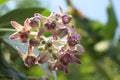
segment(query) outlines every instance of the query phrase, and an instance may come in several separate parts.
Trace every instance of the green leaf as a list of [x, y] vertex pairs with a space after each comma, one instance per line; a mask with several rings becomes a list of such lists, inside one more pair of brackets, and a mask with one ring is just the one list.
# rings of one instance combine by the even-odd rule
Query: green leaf
[[47, 9], [45, 10], [41, 13], [43, 16], [49, 16], [51, 12]]
[[8, 1], [9, 0], [0, 0], [0, 4], [2, 4]]
[[0, 80], [4, 80], [6, 77], [6, 80], [14, 79], [15, 80], [27, 80], [26, 77], [26, 76], [12, 68], [7, 66], [2, 66], [4, 65], [0, 66], [0, 70], [1, 68], [0, 72], [3, 76], [3, 78], [0, 78]]
[[2, 45], [3, 43], [1, 39], [0, 40], [0, 80], [8, 80], [12, 79], [17, 80], [27, 80], [25, 75], [16, 70], [9, 65], [5, 58], [5, 55], [3, 55], [7, 53], [3, 50], [7, 50], [3, 48], [5, 47]]
[[100, 32], [101, 35], [106, 39], [112, 39], [114, 36], [116, 29], [116, 28], [118, 25], [117, 20], [115, 15], [114, 10], [111, 4], [110, 4], [107, 10], [108, 16], [108, 21], [106, 25], [104, 27]]
[[44, 36], [48, 37], [52, 34], [50, 32], [47, 32], [43, 33]]
[[55, 79], [53, 80], [57, 80], [57, 76], [55, 71], [51, 70], [50, 71], [49, 64], [47, 63], [43, 63], [45, 64], [39, 64], [40, 68], [46, 73], [48, 74], [46, 75], [49, 75], [53, 77]]

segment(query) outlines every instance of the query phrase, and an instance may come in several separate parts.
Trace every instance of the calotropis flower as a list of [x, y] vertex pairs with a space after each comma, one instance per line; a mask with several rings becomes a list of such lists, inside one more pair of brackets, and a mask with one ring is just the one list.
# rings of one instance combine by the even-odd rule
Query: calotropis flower
[[48, 18], [47, 18], [40, 15], [39, 14], [39, 19], [40, 17], [41, 21], [43, 21], [43, 25], [42, 28], [38, 33], [38, 37], [42, 35], [43, 33], [47, 31], [51, 33], [53, 35], [53, 39], [57, 40], [55, 39], [57, 39], [56, 31], [58, 24], [57, 26], [57, 22], [54, 11], [53, 14], [52, 12]]
[[[10, 39], [20, 39], [22, 44], [28, 42], [28, 52], [25, 54], [24, 54], [18, 50], [19, 54], [23, 59], [24, 63], [27, 67], [30, 67], [34, 65], [35, 64], [41, 64], [48, 63], [50, 68], [50, 69], [55, 70], [61, 70], [65, 72], [66, 73], [68, 73], [68, 67], [70, 63], [74, 63], [81, 64], [81, 62], [77, 57], [76, 59], [76, 55], [81, 55], [84, 53], [84, 49], [80, 44], [81, 35], [77, 33], [74, 26], [70, 24], [70, 23], [72, 19], [71, 15], [65, 14], [64, 15], [63, 11], [61, 7], [60, 8], [61, 13], [59, 14], [52, 12], [50, 16], [46, 17], [41, 15], [42, 14], [36, 13], [33, 15], [35, 16], [28, 19], [29, 18], [27, 18], [24, 23], [24, 26], [22, 26], [18, 23], [14, 21], [11, 21], [11, 25], [17, 30], [17, 32], [11, 35], [10, 34]], [[34, 54], [33, 49], [37, 49], [39, 51], [37, 56]], [[51, 36], [45, 36], [44, 33], [48, 33], [46, 32], [50, 32]]]
[[24, 64], [28, 67], [33, 66], [35, 64], [37, 64], [37, 56], [34, 55], [33, 51], [33, 47], [30, 45], [28, 45], [28, 52], [26, 54], [21, 52], [18, 48], [17, 51], [18, 49], [18, 53], [23, 60], [24, 60]]
[[11, 35], [10, 36], [9, 38], [13, 40], [16, 39], [21, 39], [19, 40], [23, 43], [26, 43], [29, 36], [30, 30], [31, 28], [29, 24], [29, 19], [26, 19], [24, 23], [24, 26], [21, 25], [15, 21], [11, 21], [11, 25], [15, 28], [17, 32]]

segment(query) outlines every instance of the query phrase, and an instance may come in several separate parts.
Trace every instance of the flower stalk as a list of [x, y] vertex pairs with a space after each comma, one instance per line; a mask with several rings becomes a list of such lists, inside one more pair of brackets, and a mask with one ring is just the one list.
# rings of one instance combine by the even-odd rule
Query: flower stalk
[[9, 32], [7, 31], [11, 32], [15, 32], [16, 30], [15, 29], [5, 28], [0, 28], [0, 32]]

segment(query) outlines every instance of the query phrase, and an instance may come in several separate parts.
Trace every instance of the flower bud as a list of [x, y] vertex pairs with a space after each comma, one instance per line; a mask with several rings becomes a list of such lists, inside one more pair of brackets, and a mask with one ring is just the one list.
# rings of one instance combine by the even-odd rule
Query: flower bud
[[52, 42], [48, 41], [46, 44], [46, 48], [50, 48], [52, 46]]
[[55, 29], [56, 25], [56, 23], [54, 22], [50, 23], [52, 22], [48, 22], [44, 24], [45, 26], [48, 30], [52, 30]]
[[36, 61], [36, 57], [34, 56], [27, 56], [25, 59], [25, 60], [24, 64], [28, 67], [30, 67], [34, 65]]
[[66, 28], [59, 28], [57, 31], [57, 35], [61, 38], [62, 38], [68, 34], [68, 29]]
[[35, 17], [29, 21], [32, 21], [28, 24], [33, 28], [31, 29], [38, 29], [40, 25], [40, 21], [38, 17]]
[[66, 15], [62, 16], [62, 22], [65, 24], [71, 23], [70, 22], [72, 18], [70, 16]]
[[68, 38], [68, 42], [69, 46], [74, 46], [79, 43], [78, 42], [78, 41], [75, 36], [69, 36]]
[[49, 56], [47, 52], [41, 52], [40, 56], [39, 54], [38, 63], [40, 63], [41, 64], [47, 62], [49, 58]]
[[27, 31], [25, 32], [20, 32], [20, 39], [22, 43], [26, 43], [29, 36], [29, 33], [31, 32]]
[[30, 45], [34, 46], [35, 47], [39, 46], [40, 43], [39, 42], [37, 39], [34, 38], [29, 41]]
[[59, 60], [55, 63], [54, 64], [52, 67], [53, 70], [58, 70], [56, 69], [60, 70], [65, 71], [63, 72], [68, 73], [68, 65], [65, 65], [60, 61]]

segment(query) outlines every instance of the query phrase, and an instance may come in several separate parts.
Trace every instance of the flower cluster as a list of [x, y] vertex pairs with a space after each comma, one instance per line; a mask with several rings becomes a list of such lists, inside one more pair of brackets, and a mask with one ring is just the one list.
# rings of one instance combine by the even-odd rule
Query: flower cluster
[[[71, 15], [65, 14], [63, 12], [61, 8], [60, 9], [61, 13], [59, 14], [52, 12], [49, 17], [42, 16], [41, 14], [37, 13], [34, 14], [34, 17], [28, 18], [24, 21], [24, 26], [21, 25], [15, 21], [11, 21], [11, 25], [15, 28], [17, 32], [16, 32], [8, 37], [13, 40], [18, 39], [22, 42], [20, 43], [24, 43], [28, 42], [29, 43], [28, 48], [28, 50], [26, 54], [22, 53], [18, 48], [18, 53], [22, 58], [24, 62], [24, 64], [28, 67], [30, 67], [36, 64], [42, 64], [47, 62], [48, 64], [49, 62], [50, 69], [55, 70], [61, 70], [65, 72], [66, 73], [68, 73], [68, 67], [69, 63], [75, 62], [73, 63], [81, 64], [81, 62], [78, 58], [74, 57], [77, 55], [81, 55], [84, 53], [84, 49], [79, 43], [81, 37], [76, 31], [74, 26], [70, 24], [70, 23], [72, 19]], [[34, 48], [38, 49], [39, 52], [38, 55], [35, 55], [33, 51]], [[48, 32], [52, 35], [51, 36], [47, 37], [43, 34]]]

